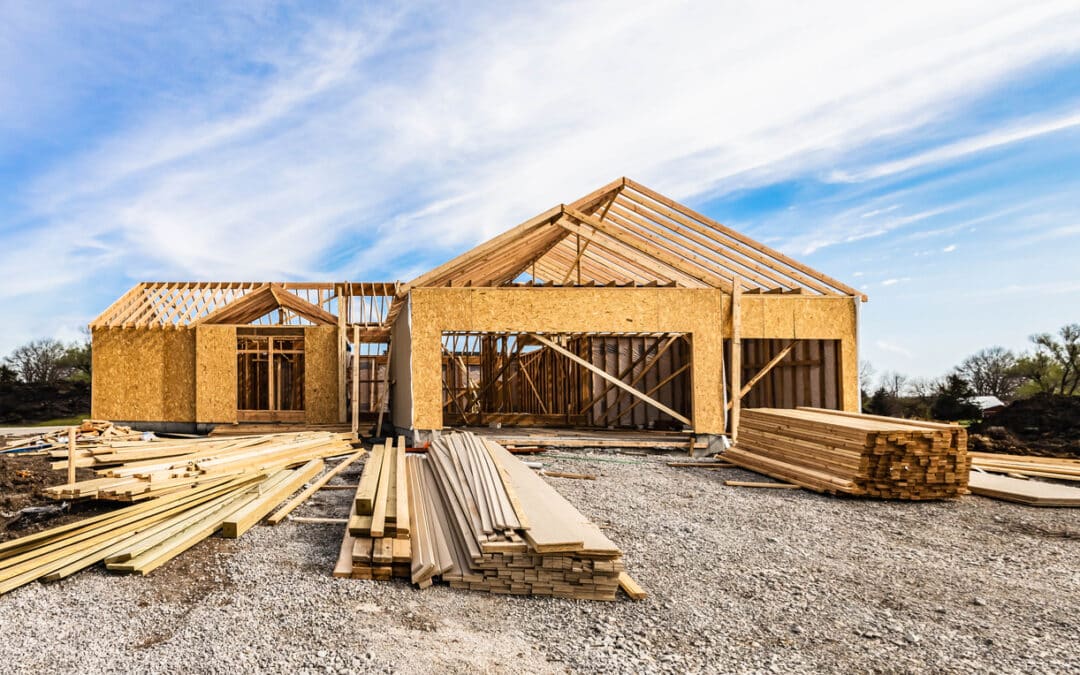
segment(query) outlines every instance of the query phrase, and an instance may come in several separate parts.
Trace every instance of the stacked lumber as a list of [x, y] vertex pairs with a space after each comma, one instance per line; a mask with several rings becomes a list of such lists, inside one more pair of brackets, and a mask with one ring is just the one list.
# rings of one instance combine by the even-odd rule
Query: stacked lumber
[[[645, 594], [625, 573], [620, 551], [600, 530], [534, 472], [498, 444], [469, 433], [449, 434], [432, 443], [427, 454], [410, 454], [405, 459], [410, 510], [411, 560], [407, 577], [423, 589], [438, 579], [456, 588], [504, 594], [541, 595], [569, 598], [613, 600], [620, 585], [639, 599]], [[347, 577], [358, 562], [348, 558], [351, 534], [347, 532], [336, 574]]]
[[918, 500], [954, 498], [966, 493], [971, 460], [968, 455], [966, 431], [961, 426], [810, 408], [788, 409], [761, 408], [742, 410], [736, 446], [725, 451], [721, 457], [741, 467], [819, 492], [893, 499]]
[[[322, 458], [305, 459], [310, 453], [310, 448], [301, 447], [294, 458], [280, 458], [271, 466], [257, 460], [247, 471], [229, 471], [207, 476], [203, 480], [103, 514], [50, 529], [0, 544], [0, 595], [34, 580], [54, 581], [101, 562], [108, 570], [120, 573], [147, 574], [216, 532], [230, 538], [240, 536], [324, 468]], [[285, 467], [302, 461], [296, 469]]]
[[1080, 481], [1080, 459], [1060, 458], [989, 453], [971, 452], [972, 467], [988, 472], [1004, 474], [1008, 476], [1024, 478], [1037, 477], [1068, 481]]
[[[276, 434], [225, 440], [191, 439], [168, 441], [114, 442], [85, 450], [75, 458], [77, 465], [95, 468], [96, 478], [54, 486], [43, 491], [47, 496], [60, 500], [83, 499], [90, 498], [130, 502], [149, 499], [189, 489], [209, 480], [238, 476], [254, 472], [271, 472], [295, 466], [312, 460], [353, 452], [345, 435], [326, 432]], [[67, 469], [67, 459], [52, 464], [54, 469]], [[66, 456], [66, 452], [57, 451], [58, 455]]]
[[408, 579], [412, 553], [410, 535], [411, 522], [409, 493], [406, 469], [406, 449], [404, 437], [398, 437], [396, 447], [392, 439], [387, 439], [384, 445], [374, 448], [364, 467], [351, 507], [346, 536], [350, 564], [347, 571], [336, 575], [364, 579], [388, 580], [394, 577]]

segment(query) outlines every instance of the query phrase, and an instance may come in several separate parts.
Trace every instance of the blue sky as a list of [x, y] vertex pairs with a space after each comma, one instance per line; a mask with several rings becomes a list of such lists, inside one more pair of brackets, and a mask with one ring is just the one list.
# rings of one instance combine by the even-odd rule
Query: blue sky
[[0, 353], [39, 335], [68, 339], [137, 280], [406, 279], [555, 204], [570, 201], [621, 175], [633, 177], [869, 293], [862, 310], [861, 354], [878, 369], [934, 377], [983, 346], [1025, 347], [1028, 335], [1080, 320], [1080, 15], [1076, 2], [891, 3], [663, 3], [585, 2], [563, 3], [38, 3], [0, 0], [0, 308], [6, 318]]

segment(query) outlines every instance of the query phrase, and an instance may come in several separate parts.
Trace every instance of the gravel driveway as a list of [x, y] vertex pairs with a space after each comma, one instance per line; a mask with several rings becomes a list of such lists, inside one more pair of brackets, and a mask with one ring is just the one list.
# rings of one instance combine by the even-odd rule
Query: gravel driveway
[[[651, 593], [647, 601], [606, 603], [494, 596], [437, 587], [422, 592], [404, 584], [330, 578], [344, 526], [294, 523], [257, 527], [239, 540], [209, 539], [146, 578], [114, 577], [94, 568], [57, 584], [34, 584], [0, 597], [0, 671], [7, 672], [387, 672], [421, 672], [708, 671], [1063, 672], [1080, 670], [1080, 514], [1075, 510], [1038, 509], [973, 497], [950, 503], [891, 503], [828, 497], [801, 491], [724, 487], [723, 479], [762, 480], [738, 469], [710, 471], [666, 467], [665, 458], [602, 454], [594, 461], [541, 458], [550, 469], [597, 474], [599, 480], [548, 479], [623, 548], [629, 572]], [[297, 515], [344, 516], [350, 491], [323, 491]], [[333, 482], [356, 482], [358, 470]]]

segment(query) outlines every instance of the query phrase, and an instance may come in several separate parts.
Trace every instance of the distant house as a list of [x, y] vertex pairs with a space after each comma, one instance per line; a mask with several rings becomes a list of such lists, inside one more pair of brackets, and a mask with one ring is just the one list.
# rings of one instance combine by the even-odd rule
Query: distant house
[[1003, 409], [1007, 404], [1001, 401], [997, 396], [987, 395], [985, 396], [978, 396], [972, 397], [972, 402], [979, 407], [984, 417], [992, 415]]

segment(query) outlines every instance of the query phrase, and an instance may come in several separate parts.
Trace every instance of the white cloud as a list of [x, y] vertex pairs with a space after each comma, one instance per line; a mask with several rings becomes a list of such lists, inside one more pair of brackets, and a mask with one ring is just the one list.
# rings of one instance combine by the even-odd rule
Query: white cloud
[[900, 345], [884, 340], [875, 340], [875, 346], [882, 351], [898, 355], [910, 360], [913, 358], [913, 353], [908, 349]]
[[950, 244], [942, 249], [942, 252], [946, 253], [950, 253], [955, 251], [958, 247], [954, 244]]
[[900, 280], [895, 278], [891, 278], [883, 281], [881, 283], [882, 286], [891, 286], [897, 284]]
[[[515, 13], [454, 6], [308, 20], [289, 40], [251, 30], [229, 43], [229, 32], [202, 25], [184, 39], [244, 52], [259, 73], [221, 72], [194, 96], [152, 101], [81, 155], [69, 157], [18, 195], [28, 233], [0, 252], [0, 302], [14, 302], [15, 293], [75, 288], [105, 270], [121, 269], [128, 278], [403, 278], [559, 202], [573, 199], [620, 175], [629, 175], [677, 198], [710, 195], [822, 169], [883, 137], [896, 137], [964, 107], [965, 101], [1050, 55], [1073, 53], [1080, 47], [1080, 18], [1071, 2], [1001, 2], [962, 7], [940, 1], [883, 6], [860, 3], [813, 4], [679, 3], [632, 4], [605, 0], [589, 3], [541, 3], [515, 7]], [[938, 209], [899, 216], [894, 202], [873, 212], [863, 209], [794, 239], [784, 248], [806, 254], [825, 246], [879, 235], [940, 213]], [[18, 73], [16, 60], [0, 60], [3, 72]], [[137, 44], [152, 52], [152, 38]]]

